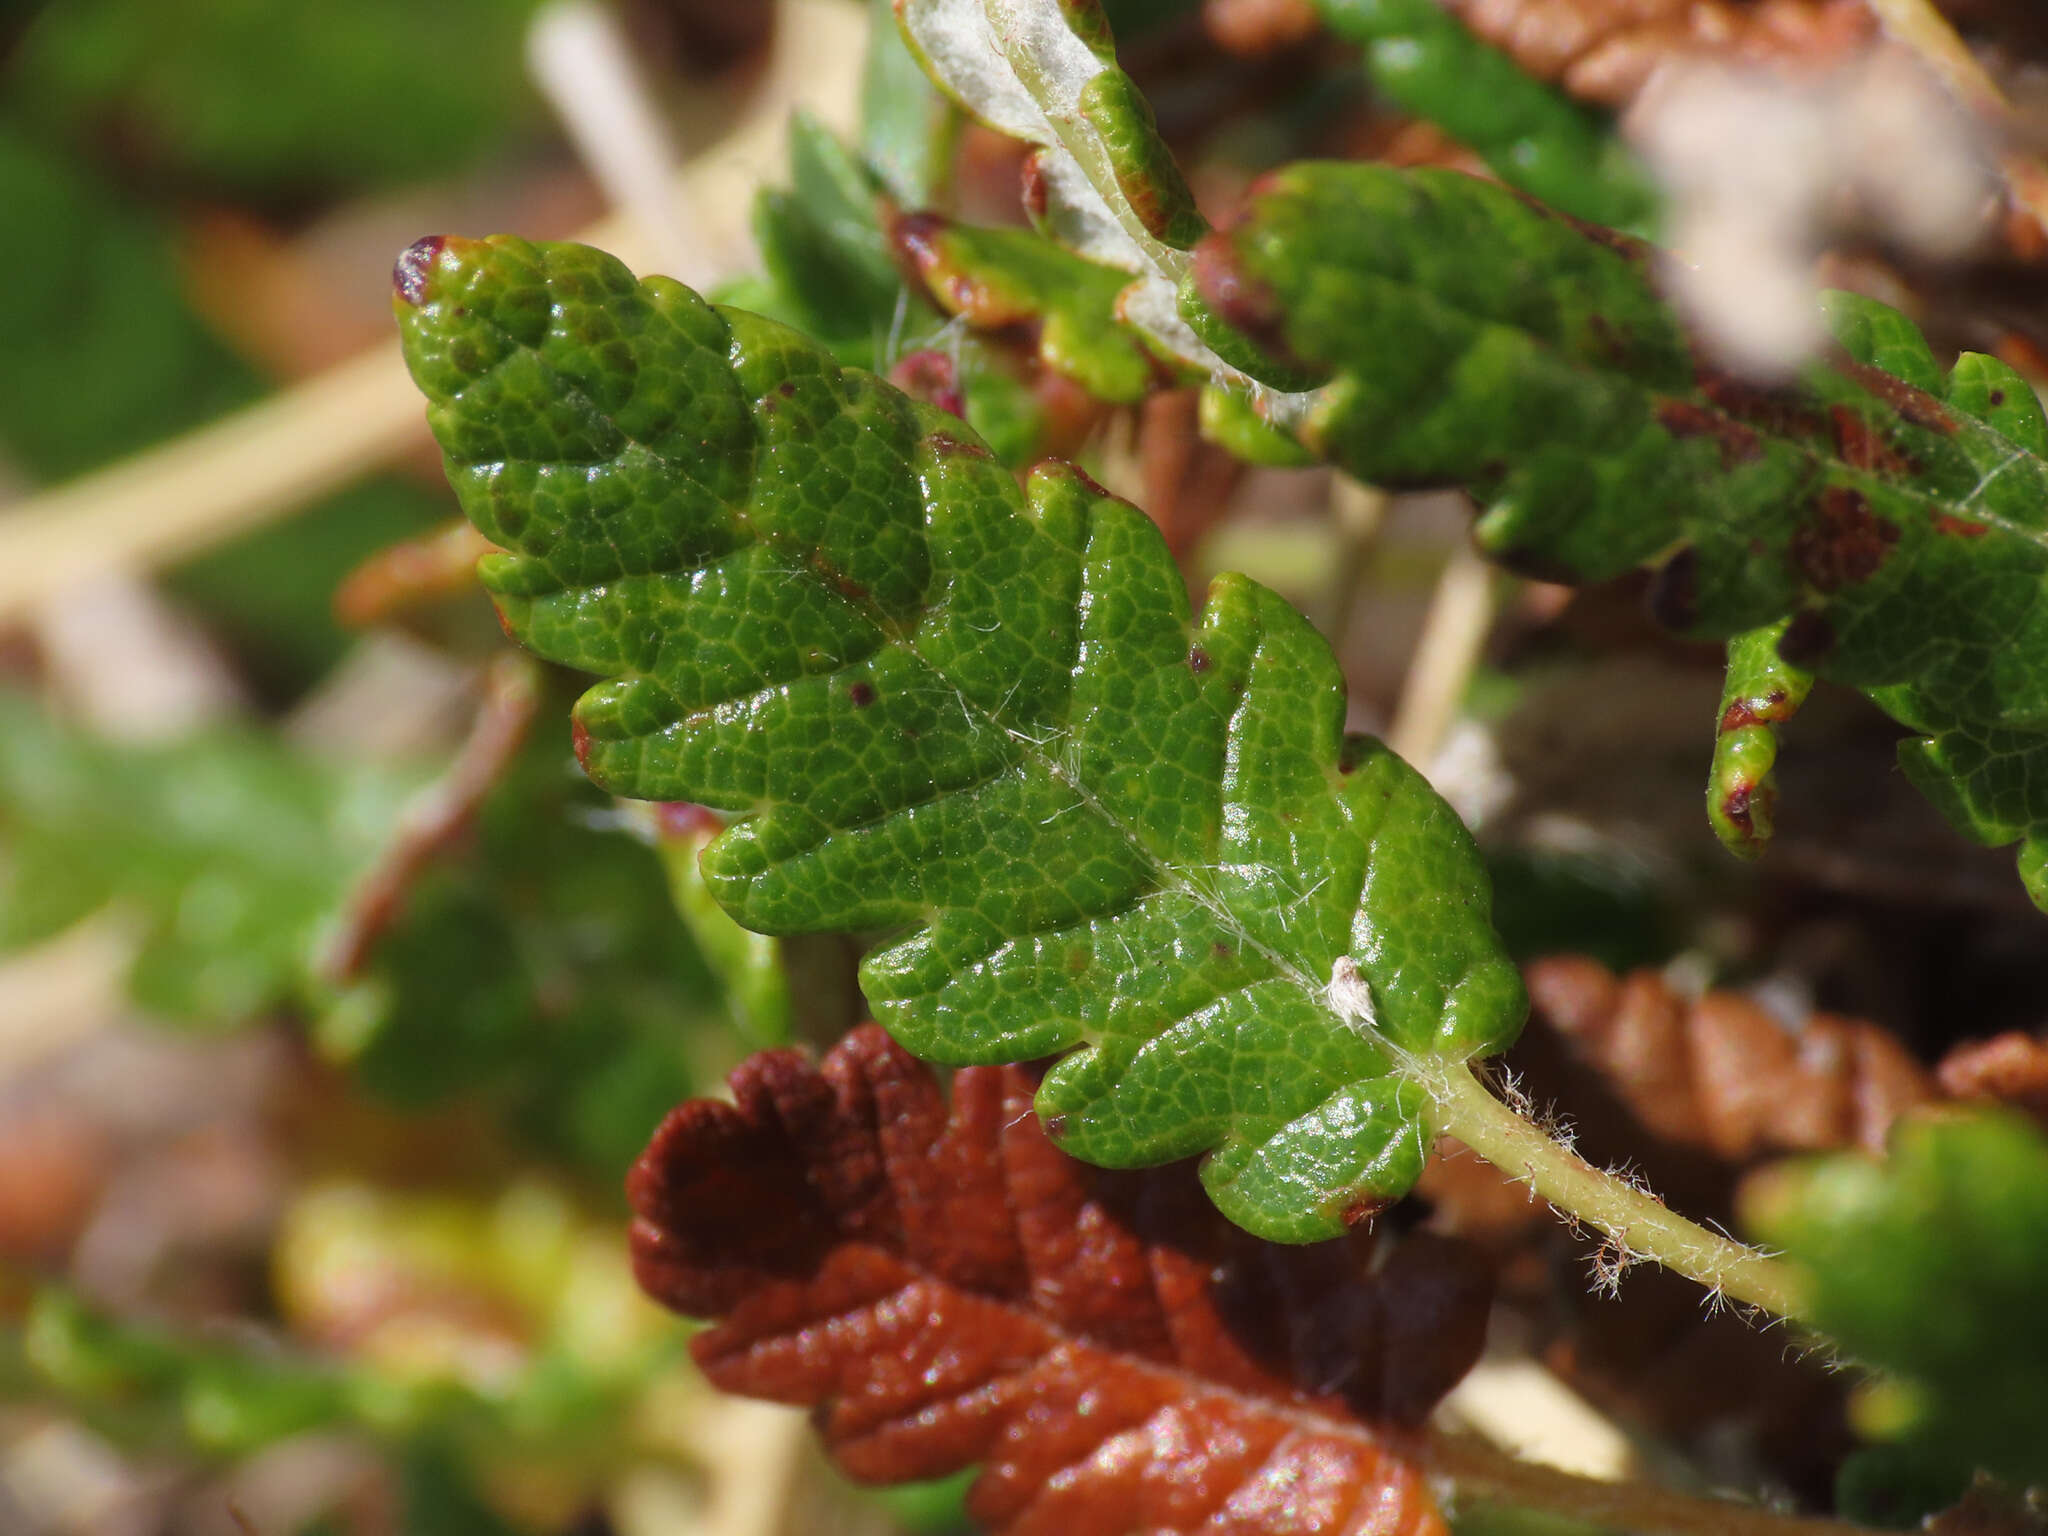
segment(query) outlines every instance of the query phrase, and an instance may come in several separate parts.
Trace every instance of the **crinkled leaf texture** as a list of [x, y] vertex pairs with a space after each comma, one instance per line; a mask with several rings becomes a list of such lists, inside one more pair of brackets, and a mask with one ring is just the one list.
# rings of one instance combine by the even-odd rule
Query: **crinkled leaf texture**
[[1416, 1066], [1442, 1071], [1507, 1044], [1526, 1008], [1519, 978], [1488, 923], [1488, 883], [1470, 836], [1423, 779], [1375, 740], [1343, 736], [1344, 687], [1327, 645], [1287, 603], [1241, 576], [1220, 577], [1199, 620], [1154, 525], [1064, 464], [1040, 464], [1023, 489], [958, 420], [921, 405], [768, 320], [711, 306], [666, 278], [640, 283], [602, 252], [500, 238], [424, 241], [400, 259], [397, 304], [408, 357], [466, 512], [505, 553], [481, 570], [509, 629], [542, 656], [614, 678], [576, 708], [581, 756], [597, 782], [629, 797], [695, 801], [746, 815], [702, 856], [712, 891], [744, 924], [766, 932], [909, 930], [866, 959], [861, 982], [882, 1023], [921, 1056], [956, 1064], [1063, 1054], [1037, 1096], [1067, 1151], [1093, 1163], [1142, 1166], [1213, 1149], [1202, 1178], [1231, 1219], [1281, 1241], [1323, 1239], [1410, 1187], [1428, 1139]]
[[1197, 251], [1193, 280], [1221, 314], [1263, 342], [1283, 372], [1324, 380], [1299, 428], [1308, 444], [1362, 478], [1391, 487], [1465, 483], [1489, 505], [1476, 534], [1490, 555], [1553, 579], [1594, 583], [1655, 562], [1654, 611], [1677, 630], [1720, 638], [1783, 622], [1778, 655], [1796, 668], [1860, 688], [1925, 739], [1903, 753], [1907, 773], [1964, 829], [1990, 843], [2023, 839], [2021, 871], [2036, 902], [2048, 907], [2048, 427], [2026, 381], [1994, 359], [1968, 354], [1946, 378], [1913, 327], [1884, 307], [1840, 296], [1831, 302], [1846, 360], [1810, 370], [1797, 387], [1769, 391], [1699, 370], [1677, 321], [1654, 289], [1646, 247], [1566, 220], [1499, 188], [1453, 173], [1304, 163], [1271, 176], [1239, 225]]
[[1485, 1266], [1453, 1240], [1415, 1235], [1367, 1276], [1368, 1235], [1301, 1249], [1260, 1244], [1215, 1218], [1183, 1166], [1125, 1175], [1087, 1169], [1060, 1154], [1030, 1111], [1032, 1077], [1017, 1067], [956, 1072], [948, 1105], [931, 1075], [870, 1025], [849, 1036], [819, 1067], [788, 1050], [755, 1056], [732, 1076], [735, 1104], [693, 1100], [671, 1114], [632, 1177], [634, 1262], [644, 1287], [673, 1308], [723, 1320], [692, 1341], [699, 1364], [720, 1388], [815, 1406], [825, 1443], [852, 1476], [881, 1483], [926, 1478], [982, 1463], [968, 1510], [996, 1533], [1187, 1531], [1436, 1533], [1444, 1531], [1402, 1426], [1417, 1424], [1478, 1356], [1492, 1284]]
[[1863, 1427], [1879, 1437], [1906, 1441], [1964, 1471], [1981, 1466], [2021, 1487], [2048, 1481], [2048, 1180], [2048, 1142], [2031, 1122], [2004, 1112], [1952, 1112], [1901, 1122], [1884, 1161], [1841, 1155], [1778, 1168], [1752, 1182], [1745, 1194], [1745, 1220], [1809, 1274], [1812, 1321], [1858, 1360], [1898, 1373], [1899, 1382], [1870, 1392], [1859, 1406]]

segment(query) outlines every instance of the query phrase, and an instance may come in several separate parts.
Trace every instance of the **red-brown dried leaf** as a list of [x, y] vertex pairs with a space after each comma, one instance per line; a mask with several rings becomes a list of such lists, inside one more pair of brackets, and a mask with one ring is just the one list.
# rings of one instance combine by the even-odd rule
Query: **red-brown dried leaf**
[[1510, 54], [1527, 73], [1556, 82], [1580, 98], [1618, 109], [1633, 101], [1659, 67], [1673, 58], [1709, 58], [1733, 62], [1824, 66], [1842, 60], [1877, 37], [1877, 23], [1863, 0], [1580, 0], [1443, 0], [1477, 35]]
[[1204, 0], [1202, 20], [1209, 37], [1227, 52], [1248, 58], [1258, 58], [1302, 42], [1320, 31], [1320, 20], [1310, 0]]
[[[1611, 1147], [1593, 1153], [1627, 1155], [1645, 1166], [1653, 1185], [1691, 1209], [1724, 1195], [1731, 1170], [1769, 1155], [1854, 1147], [1881, 1153], [1891, 1123], [1905, 1110], [1940, 1097], [1940, 1088], [1887, 1030], [1865, 1021], [1816, 1012], [1794, 1033], [1753, 1000], [1725, 990], [1687, 998], [1650, 969], [1619, 977], [1590, 957], [1552, 955], [1524, 966], [1533, 1017], [1509, 1064], [1528, 1074], [1535, 1099], [1556, 1102]], [[1453, 1143], [1439, 1150], [1418, 1188], [1439, 1207], [1445, 1229], [1496, 1240], [1543, 1218], [1542, 1207], [1519, 1185]], [[1586, 1074], [1612, 1105], [1587, 1103]], [[1609, 1126], [1615, 1109], [1633, 1125]], [[1664, 1187], [1668, 1178], [1686, 1185], [1679, 1195]], [[1631, 1129], [1649, 1132], [1648, 1146]]]
[[1370, 1234], [1297, 1249], [1260, 1243], [1218, 1218], [1186, 1164], [1134, 1173], [1093, 1170], [1060, 1154], [1032, 1112], [1033, 1076], [1022, 1068], [968, 1068], [953, 1075], [950, 1110], [932, 1076], [873, 1026], [863, 1026], [815, 1066], [791, 1050], [757, 1054], [732, 1075], [735, 1104], [695, 1100], [671, 1113], [630, 1178], [635, 1268], [646, 1291], [681, 1312], [724, 1319], [695, 1339], [697, 1361], [721, 1389], [814, 1406], [827, 1447], [850, 1475], [873, 1483], [928, 1478], [980, 1464], [968, 1508], [994, 1532], [1130, 1532], [1443, 1532], [1417, 1461], [1421, 1443], [1410, 1431], [1475, 1360], [1483, 1338], [1491, 1275], [1462, 1244], [1425, 1235], [1406, 1240], [1369, 1274]]
[[1146, 507], [1160, 528], [1175, 559], [1185, 566], [1201, 541], [1225, 513], [1244, 476], [1243, 462], [1199, 437], [1199, 391], [1186, 389], [1156, 391], [1139, 406], [1137, 440]]
[[340, 623], [352, 628], [365, 628], [390, 621], [419, 606], [479, 590], [476, 561], [498, 549], [462, 517], [427, 533], [392, 544], [365, 558], [344, 578], [333, 599], [333, 610]]
[[1731, 1164], [1766, 1155], [1853, 1146], [1880, 1152], [1891, 1123], [1902, 1111], [1938, 1096], [1926, 1073], [1888, 1032], [1873, 1024], [1823, 1013], [1812, 1014], [1795, 1035], [1757, 1003], [1737, 993], [1716, 990], [1691, 999], [1675, 991], [1653, 970], [1618, 978], [1594, 960], [1553, 956], [1524, 967], [1534, 1006], [1580, 1060], [1596, 1068], [1652, 1134], [1675, 1144], [1704, 1150]]
[[2048, 1126], [2048, 1041], [2013, 1031], [1984, 1040], [1964, 1043], [1951, 1049], [1936, 1068], [1939, 1084], [1952, 1097], [1963, 1099], [1995, 1099], [2015, 1107]]

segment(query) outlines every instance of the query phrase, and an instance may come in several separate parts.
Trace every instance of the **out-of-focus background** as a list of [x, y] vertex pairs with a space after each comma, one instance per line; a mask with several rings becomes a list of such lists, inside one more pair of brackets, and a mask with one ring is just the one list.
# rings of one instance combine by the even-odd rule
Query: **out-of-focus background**
[[[635, 0], [542, 7], [523, 0], [43, 0], [0, 18], [0, 1117], [0, 1531], [9, 1536], [619, 1532], [619, 1536], [965, 1529], [957, 1485], [863, 1493], [823, 1467], [795, 1414], [712, 1396], [686, 1364], [686, 1327], [639, 1298], [626, 1267], [620, 1178], [663, 1112], [762, 1043], [832, 1040], [857, 1014], [848, 945], [770, 946], [724, 926], [692, 879], [701, 817], [615, 805], [580, 780], [567, 743], [568, 680], [512, 658], [466, 573], [480, 548], [460, 526], [391, 336], [388, 272], [399, 249], [431, 231], [585, 239], [806, 328], [908, 387], [953, 394], [1009, 462], [1068, 452], [1158, 517], [1191, 575], [1245, 568], [1304, 605], [1340, 648], [1360, 727], [1395, 730], [1487, 840], [1504, 928], [1522, 958], [1563, 951], [1749, 988], [1779, 1018], [1838, 1008], [1873, 1017], [1931, 1060], [1955, 1017], [1973, 1034], [2038, 1025], [2048, 960], [2006, 855], [1965, 848], [1889, 769], [1893, 729], [1849, 696], [1815, 703], [1785, 778], [1786, 827], [1764, 873], [1725, 861], [1698, 813], [1716, 658], [1651, 633], [1633, 589], [1578, 594], [1489, 575], [1461, 553], [1468, 510], [1455, 496], [1384, 498], [1311, 470], [1243, 469], [1198, 435], [1194, 392], [1092, 391], [1041, 362], [1030, 313], [993, 325], [925, 290], [874, 211], [875, 196], [1020, 228], [1017, 146], [960, 119], [911, 67], [880, 3]], [[1126, 52], [1211, 217], [1225, 216], [1261, 169], [1309, 154], [1488, 167], [1295, 0], [1105, 0]], [[1673, 69], [1742, 66], [1805, 91], [1803, 111], [1863, 111], [1891, 87], [1813, 88], [1878, 47], [1863, 0], [1602, 4], [1497, 5], [1490, 43], [1582, 107], [1590, 134], [1631, 134], [1673, 187], [1709, 187], [1745, 149], [1728, 91], [1680, 114]], [[1741, 326], [1789, 268], [1902, 303], [1944, 343], [1993, 350], [2040, 379], [2048, 336], [2039, 223], [1977, 195], [1952, 250], [1835, 165], [1772, 231], [1787, 253], [1750, 271], [1726, 344], [1770, 348]], [[1649, 1432], [1732, 1484], [1809, 1491], [1835, 1442], [1777, 1455], [1754, 1376], [1705, 1401], [1643, 1403], [1614, 1385], [1660, 1345], [1580, 1332], [1540, 1259], [1523, 1252], [1523, 1313], [1500, 1336], [1567, 1377], [1589, 1430], [1557, 1456], [1614, 1471]], [[2031, 0], [1956, 0], [1949, 12], [2023, 115], [2043, 98], [2044, 11]], [[1660, 228], [1651, 180], [1618, 170], [1608, 206]], [[1839, 1403], [1802, 1377], [1802, 1414], [1837, 1425]]]

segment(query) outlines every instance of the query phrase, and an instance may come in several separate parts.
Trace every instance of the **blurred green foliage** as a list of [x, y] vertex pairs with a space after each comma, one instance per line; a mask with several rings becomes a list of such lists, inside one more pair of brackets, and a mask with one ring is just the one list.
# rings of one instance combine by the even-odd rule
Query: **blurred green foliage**
[[419, 776], [298, 755], [273, 736], [246, 729], [224, 729], [170, 745], [120, 746], [56, 724], [35, 702], [19, 694], [0, 694], [0, 835], [7, 857], [0, 875], [0, 946], [41, 941], [114, 902], [142, 927], [142, 944], [129, 979], [138, 1003], [193, 1027], [232, 1027], [301, 991], [319, 935], [355, 874], [375, 856]]
[[468, 856], [440, 863], [409, 897], [404, 917], [380, 943], [369, 983], [325, 1013], [316, 1036], [373, 1094], [402, 1107], [421, 1109], [458, 1097], [478, 1099], [534, 1149], [612, 1189], [667, 1109], [691, 1093], [690, 1040], [723, 1024], [721, 995], [670, 904], [663, 865], [647, 845], [619, 830], [617, 812], [575, 769], [561, 709], [543, 706], [533, 741], [481, 808]]
[[376, 951], [368, 977], [339, 994], [318, 974], [317, 953], [357, 880], [395, 833], [401, 809], [427, 776], [313, 756], [251, 729], [219, 729], [167, 746], [117, 746], [54, 723], [31, 699], [0, 693], [0, 947], [33, 943], [108, 907], [141, 925], [142, 943], [128, 985], [142, 1007], [196, 1029], [230, 1028], [291, 1006], [313, 1015], [317, 1040], [380, 1099], [416, 1111], [459, 1097], [484, 1101], [533, 1148], [605, 1185], [614, 1185], [664, 1111], [691, 1090], [687, 1045], [692, 1030], [720, 1017], [719, 993], [669, 904], [662, 864], [642, 842], [616, 831], [610, 803], [577, 774], [557, 711], [482, 806], [468, 850], [433, 865]]
[[[80, 474], [261, 397], [265, 382], [205, 327], [181, 292], [170, 230], [157, 215], [127, 200], [84, 161], [0, 121], [0, 244], [40, 257], [14, 265], [0, 298], [0, 458], [33, 481], [57, 481]], [[172, 575], [172, 588], [195, 607], [269, 695], [286, 699], [305, 688], [340, 656], [348, 641], [329, 612], [332, 593], [343, 574], [376, 549], [419, 531], [444, 514], [446, 496], [392, 477], [350, 487], [283, 524], [256, 530], [188, 561]]]
[[1920, 1470], [1947, 1463], [1959, 1483], [1971, 1467], [1983, 1468], [2020, 1486], [2048, 1480], [2048, 1223], [2048, 1141], [2036, 1125], [2008, 1112], [1955, 1110], [1903, 1122], [1894, 1131], [1885, 1161], [1843, 1154], [1785, 1165], [1753, 1180], [1743, 1202], [1746, 1222], [1761, 1240], [1780, 1248], [1808, 1274], [1810, 1320], [1854, 1360], [1888, 1373], [1862, 1388], [1852, 1414], [1867, 1435], [1911, 1447]]
[[537, 0], [298, 0], [49, 0], [26, 28], [7, 70], [6, 92], [15, 108], [71, 138], [102, 146], [110, 159], [155, 179], [259, 201], [292, 201], [385, 183], [449, 175], [505, 144], [535, 120], [538, 111], [522, 70], [522, 35]]

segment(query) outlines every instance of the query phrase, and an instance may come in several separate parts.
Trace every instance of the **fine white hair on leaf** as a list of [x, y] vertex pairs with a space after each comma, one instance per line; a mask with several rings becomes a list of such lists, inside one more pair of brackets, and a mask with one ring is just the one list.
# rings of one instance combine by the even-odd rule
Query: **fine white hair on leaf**
[[1150, 274], [1151, 266], [1146, 251], [1129, 234], [1074, 157], [1056, 145], [1041, 152], [1036, 163], [1046, 194], [1046, 217], [1055, 241], [1072, 251], [1096, 261], [1137, 273]]
[[1346, 954], [1335, 959], [1325, 993], [1326, 999], [1333, 1012], [1361, 1034], [1370, 1034], [1376, 1030], [1376, 1013], [1369, 985], [1353, 959]]
[[942, 86], [982, 121], [1010, 135], [1037, 143], [1049, 143], [1055, 138], [1041, 106], [1024, 85], [1001, 46], [982, 0], [903, 0], [901, 19]]
[[1078, 116], [1080, 95], [1085, 86], [1107, 66], [1075, 33], [1058, 5], [1047, 0], [983, 0], [985, 12], [1007, 57], [1016, 65], [1038, 72], [1040, 104], [1049, 112]]

